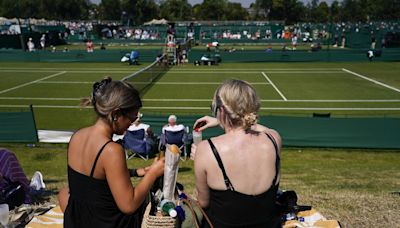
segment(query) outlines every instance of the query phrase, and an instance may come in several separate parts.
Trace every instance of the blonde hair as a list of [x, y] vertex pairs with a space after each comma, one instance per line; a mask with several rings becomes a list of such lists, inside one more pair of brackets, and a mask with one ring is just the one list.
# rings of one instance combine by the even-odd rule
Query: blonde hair
[[111, 77], [107, 77], [102, 80], [93, 84], [93, 89], [91, 97], [81, 99], [81, 106], [86, 106], [93, 105], [95, 111], [98, 117], [107, 119], [109, 123], [112, 123], [114, 116], [112, 116], [112, 112], [119, 109], [120, 115], [125, 115], [131, 111], [138, 110], [142, 107], [142, 103], [140, 98], [139, 93], [132, 85], [122, 81], [112, 81]]
[[251, 126], [256, 124], [258, 119], [257, 113], [261, 107], [260, 100], [256, 93], [255, 89], [247, 82], [240, 80], [234, 79], [225, 81], [222, 85], [219, 86], [214, 95], [213, 104], [215, 107], [224, 109], [226, 114], [227, 122], [230, 126], [235, 127], [241, 127], [246, 130], [250, 130]]

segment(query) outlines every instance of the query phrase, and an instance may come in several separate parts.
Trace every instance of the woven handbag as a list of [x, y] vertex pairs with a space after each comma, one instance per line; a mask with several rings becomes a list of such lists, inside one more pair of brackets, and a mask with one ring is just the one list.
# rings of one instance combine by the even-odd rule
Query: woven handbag
[[159, 227], [166, 228], [173, 228], [177, 227], [177, 223], [176, 218], [173, 218], [169, 216], [160, 216], [150, 215], [151, 205], [151, 203], [150, 202], [147, 206], [145, 211], [144, 214], [142, 223], [141, 228], [161, 228]]

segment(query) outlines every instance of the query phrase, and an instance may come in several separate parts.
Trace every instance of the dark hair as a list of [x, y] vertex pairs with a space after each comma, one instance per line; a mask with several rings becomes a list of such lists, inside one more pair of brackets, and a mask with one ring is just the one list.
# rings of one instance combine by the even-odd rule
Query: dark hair
[[121, 81], [112, 81], [111, 77], [107, 77], [99, 82], [94, 82], [93, 87], [92, 94], [90, 98], [85, 98], [81, 100], [81, 106], [93, 105], [95, 111], [98, 117], [107, 119], [111, 123], [113, 118], [112, 113], [114, 110], [119, 109], [122, 116], [132, 111], [140, 109], [142, 107], [142, 103], [140, 98], [139, 93], [131, 84]]

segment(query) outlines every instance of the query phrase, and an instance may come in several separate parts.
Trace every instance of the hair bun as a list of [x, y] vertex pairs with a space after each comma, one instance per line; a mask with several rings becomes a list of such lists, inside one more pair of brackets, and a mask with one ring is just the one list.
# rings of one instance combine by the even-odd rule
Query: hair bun
[[246, 129], [250, 128], [252, 125], [256, 124], [258, 117], [256, 114], [257, 113], [252, 112], [254, 113], [249, 113], [244, 115], [244, 124]]
[[105, 77], [104, 79], [99, 82], [95, 82], [93, 86], [93, 90], [92, 92], [91, 103], [94, 105], [96, 102], [96, 96], [97, 94], [102, 92], [103, 88], [112, 81], [112, 78], [110, 77]]

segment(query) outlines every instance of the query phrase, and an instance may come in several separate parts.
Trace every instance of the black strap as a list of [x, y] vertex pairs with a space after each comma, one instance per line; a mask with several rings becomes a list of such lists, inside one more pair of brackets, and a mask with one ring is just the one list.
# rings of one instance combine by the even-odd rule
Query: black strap
[[275, 165], [275, 172], [276, 170], [275, 176], [272, 183], [276, 185], [277, 179], [279, 174], [280, 166], [280, 161], [279, 152], [278, 154], [279, 149], [277, 144], [273, 136], [267, 133], [266, 134], [273, 144], [275, 149], [276, 156]]
[[208, 139], [208, 141], [212, 150], [213, 153], [223, 174], [225, 184], [228, 190], [235, 191], [233, 186], [226, 173], [224, 166], [217, 150], [211, 140], [212, 139]]
[[91, 170], [90, 177], [93, 177], [94, 171], [98, 160], [100, 155], [101, 155], [102, 152], [105, 147], [108, 143], [112, 142], [112, 140], [111, 140], [107, 142], [101, 147], [101, 148], [98, 153], [94, 162], [93, 166]]

